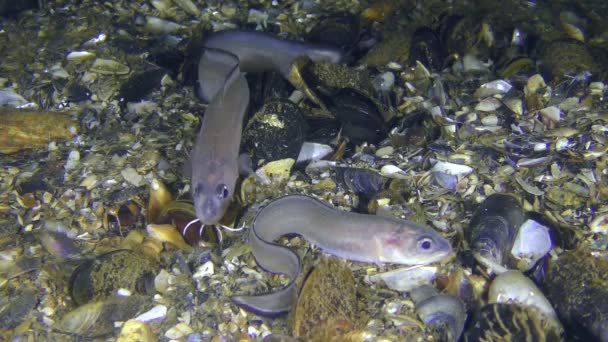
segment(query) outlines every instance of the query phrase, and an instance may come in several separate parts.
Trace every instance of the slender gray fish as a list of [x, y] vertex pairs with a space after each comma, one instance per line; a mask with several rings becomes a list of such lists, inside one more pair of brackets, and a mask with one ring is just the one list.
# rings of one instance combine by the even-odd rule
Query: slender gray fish
[[237, 304], [250, 311], [267, 316], [274, 316], [286, 313], [291, 308], [296, 296], [294, 280], [301, 271], [299, 256], [289, 248], [272, 242], [285, 234], [299, 234], [326, 253], [350, 260], [371, 263], [391, 263], [409, 265], [427, 264], [441, 260], [453, 252], [450, 243], [433, 229], [408, 221], [373, 215], [368, 215], [337, 210], [314, 198], [302, 195], [289, 195], [271, 202], [259, 212], [253, 222], [249, 235], [249, 240], [254, 258], [260, 267], [269, 272], [287, 275], [291, 280], [289, 284], [279, 291], [260, 295], [238, 295], [230, 298]]
[[225, 213], [233, 193], [238, 175], [238, 167], [239, 151], [243, 121], [249, 101], [249, 90], [247, 82], [239, 67], [238, 57], [226, 52], [212, 49], [204, 50], [204, 55], [213, 60], [225, 70], [230, 70], [222, 83], [223, 87], [213, 98], [206, 110], [199, 133], [190, 157], [191, 177], [193, 201], [197, 217], [205, 225], [217, 223]]
[[[208, 37], [203, 44], [205, 48], [213, 48], [229, 52], [237, 56], [240, 61], [241, 72], [251, 72], [256, 73], [273, 70], [279, 72], [284, 78], [288, 78], [289, 70], [293, 60], [299, 56], [306, 56], [315, 61], [322, 61], [338, 63], [343, 60], [344, 54], [340, 49], [332, 46], [322, 45], [282, 39], [274, 35], [253, 31], [235, 31], [229, 30], [215, 33]], [[228, 70], [221, 67], [223, 63], [218, 64], [213, 55], [203, 55], [199, 62], [198, 73], [200, 86], [199, 95], [204, 101], [209, 102], [217, 91], [221, 88]]]
[[305, 55], [314, 60], [337, 62], [342, 59], [343, 53], [337, 48], [280, 39], [275, 36], [259, 32], [241, 31], [223, 31], [211, 35], [204, 44], [205, 48], [199, 62], [199, 80], [202, 98], [210, 103], [205, 113], [201, 130], [198, 135], [187, 169], [190, 169], [194, 205], [198, 219], [205, 225], [217, 224], [225, 212], [231, 200], [238, 175], [238, 155], [241, 138], [242, 123], [249, 100], [249, 88], [241, 72], [258, 72], [268, 70], [276, 70], [286, 77], [291, 63], [297, 56]]

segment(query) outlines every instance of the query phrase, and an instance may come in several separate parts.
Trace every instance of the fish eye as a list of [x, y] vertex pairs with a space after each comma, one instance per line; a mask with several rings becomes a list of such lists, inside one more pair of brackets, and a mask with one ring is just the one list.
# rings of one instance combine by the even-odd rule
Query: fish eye
[[216, 195], [221, 198], [223, 199], [228, 198], [230, 194], [228, 189], [226, 185], [224, 184], [218, 184], [217, 188], [216, 189]]
[[418, 240], [418, 248], [422, 250], [429, 250], [433, 247], [434, 243], [433, 239], [429, 237], [423, 237]]

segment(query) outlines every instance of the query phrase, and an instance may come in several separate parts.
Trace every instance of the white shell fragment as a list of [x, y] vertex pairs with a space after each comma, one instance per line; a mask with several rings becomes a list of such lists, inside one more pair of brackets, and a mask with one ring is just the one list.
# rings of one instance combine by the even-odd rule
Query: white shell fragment
[[176, 23], [171, 21], [155, 17], [149, 16], [151, 17], [146, 17], [146, 21], [144, 27], [146, 31], [153, 33], [165, 34], [178, 32], [180, 30], [185, 28], [185, 26]]
[[149, 310], [150, 311], [145, 312], [134, 318], [136, 320], [142, 322], [149, 322], [155, 320], [162, 319], [166, 316], [167, 312], [167, 307], [164, 305], [156, 305], [156, 306]]
[[28, 101], [20, 95], [10, 88], [6, 88], [4, 89], [0, 89], [0, 106], [18, 107], [28, 103]]
[[526, 271], [535, 265], [539, 259], [546, 255], [552, 249], [552, 243], [548, 228], [531, 219], [529, 219], [523, 223], [519, 229], [512, 248], [511, 253], [515, 258], [519, 260], [518, 265], [522, 271]]
[[296, 161], [298, 163], [306, 161], [320, 160], [332, 152], [334, 150], [331, 146], [323, 144], [311, 142], [303, 142], [302, 146]]
[[519, 271], [514, 270], [510, 270], [497, 276], [490, 286], [488, 296], [488, 303], [516, 303], [522, 305], [535, 307], [549, 318], [556, 324], [561, 327], [561, 325], [551, 304], [536, 285]]
[[465, 176], [469, 174], [473, 171], [472, 167], [465, 165], [448, 162], [441, 161], [437, 161], [430, 170], [433, 172], [438, 172], [445, 173], [450, 175], [459, 176]]
[[95, 53], [90, 52], [86, 51], [71, 51], [66, 57], [67, 61], [72, 61], [77, 62], [92, 59], [96, 57]]
[[435, 277], [438, 271], [438, 268], [434, 266], [415, 266], [413, 267], [402, 268], [391, 271], [368, 276], [364, 279], [369, 283], [377, 283], [381, 282], [385, 284], [393, 290], [407, 292], [422, 285], [431, 283]]
[[489, 97], [482, 100], [475, 106], [475, 110], [483, 112], [486, 112], [493, 111], [501, 107], [502, 105], [501, 101], [498, 99], [493, 97]]
[[503, 80], [494, 80], [496, 81], [489, 82], [481, 85], [474, 94], [473, 96], [478, 99], [486, 98], [498, 94], [504, 94], [510, 91], [512, 87], [509, 83]]
[[544, 108], [540, 110], [540, 112], [543, 116], [549, 119], [554, 122], [557, 122], [561, 120], [561, 111], [558, 107], [554, 106]]
[[405, 179], [407, 178], [407, 174], [403, 170], [398, 167], [394, 165], [385, 165], [381, 168], [380, 173], [383, 176], [390, 178], [394, 178]]

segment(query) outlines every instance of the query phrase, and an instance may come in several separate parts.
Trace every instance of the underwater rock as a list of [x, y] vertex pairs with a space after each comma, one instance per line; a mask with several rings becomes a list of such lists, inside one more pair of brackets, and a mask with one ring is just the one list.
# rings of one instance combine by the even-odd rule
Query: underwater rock
[[246, 150], [251, 151], [254, 167], [262, 160], [268, 162], [288, 158], [296, 159], [304, 141], [307, 128], [307, 125], [299, 108], [290, 101], [280, 99], [266, 103], [261, 110], [256, 113], [249, 121], [243, 131], [242, 146]]

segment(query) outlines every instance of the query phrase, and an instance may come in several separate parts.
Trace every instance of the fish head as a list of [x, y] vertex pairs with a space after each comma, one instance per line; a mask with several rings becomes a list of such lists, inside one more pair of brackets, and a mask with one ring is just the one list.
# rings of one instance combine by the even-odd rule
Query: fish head
[[379, 247], [378, 260], [382, 262], [410, 265], [424, 265], [442, 260], [452, 253], [452, 248], [448, 240], [444, 238], [435, 231], [426, 227], [419, 227], [413, 230], [408, 224], [404, 224], [400, 229], [394, 230], [376, 237], [378, 239]]
[[192, 197], [196, 215], [202, 224], [207, 225], [212, 225], [217, 223], [223, 216], [227, 209], [233, 195], [236, 181], [236, 175], [231, 175], [230, 172], [222, 172], [222, 168], [211, 161], [206, 166], [198, 169], [193, 172], [192, 181]]

